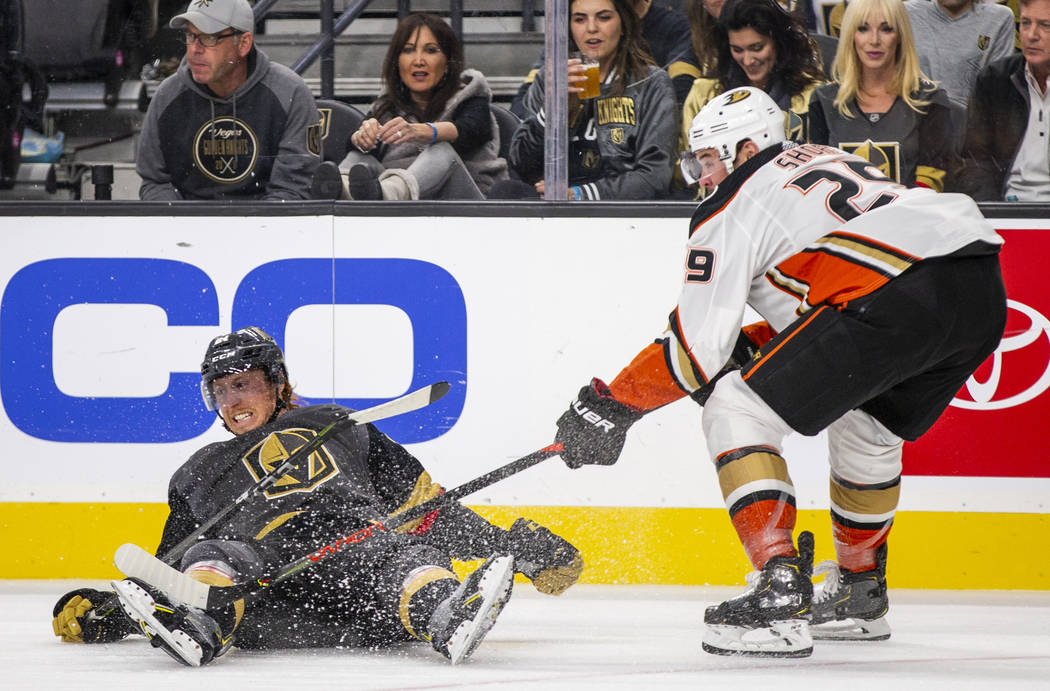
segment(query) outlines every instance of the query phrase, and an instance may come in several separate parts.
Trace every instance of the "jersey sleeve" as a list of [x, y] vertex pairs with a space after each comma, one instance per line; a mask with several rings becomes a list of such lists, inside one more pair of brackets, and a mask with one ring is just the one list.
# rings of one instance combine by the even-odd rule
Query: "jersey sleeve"
[[672, 376], [679, 386], [691, 394], [709, 382], [730, 359], [741, 330], [755, 261], [751, 233], [733, 222], [724, 204], [698, 223], [686, 248], [682, 289], [675, 310], [670, 314], [666, 354]]

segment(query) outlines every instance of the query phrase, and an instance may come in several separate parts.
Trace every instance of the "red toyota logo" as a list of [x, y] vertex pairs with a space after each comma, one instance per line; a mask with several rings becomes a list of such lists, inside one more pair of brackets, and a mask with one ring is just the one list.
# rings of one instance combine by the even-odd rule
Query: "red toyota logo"
[[985, 365], [968, 380], [960, 395], [968, 394], [969, 398], [956, 397], [950, 404], [955, 407], [972, 410], [996, 410], [1017, 406], [1032, 400], [1050, 388], [1050, 320], [1037, 310], [1015, 300], [1008, 300], [1009, 316], [1005, 334], [998, 348]]

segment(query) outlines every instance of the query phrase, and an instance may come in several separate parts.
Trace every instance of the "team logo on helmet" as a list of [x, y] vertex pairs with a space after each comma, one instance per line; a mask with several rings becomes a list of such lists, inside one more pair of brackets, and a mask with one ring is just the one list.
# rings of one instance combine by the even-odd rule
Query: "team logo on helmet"
[[728, 93], [724, 100], [723, 106], [727, 106], [739, 102], [747, 98], [751, 95], [749, 91], [737, 89]]
[[[317, 435], [314, 430], [299, 428], [291, 428], [272, 433], [244, 454], [242, 461], [252, 475], [257, 481], [286, 459], [300, 447], [310, 442]], [[340, 469], [323, 444], [306, 459], [301, 461], [264, 493], [271, 499], [294, 492], [310, 492], [340, 473]]]
[[214, 181], [227, 184], [241, 182], [253, 172], [259, 156], [257, 135], [243, 120], [227, 116], [206, 122], [197, 132], [193, 141], [193, 149], [194, 163], [203, 174]]

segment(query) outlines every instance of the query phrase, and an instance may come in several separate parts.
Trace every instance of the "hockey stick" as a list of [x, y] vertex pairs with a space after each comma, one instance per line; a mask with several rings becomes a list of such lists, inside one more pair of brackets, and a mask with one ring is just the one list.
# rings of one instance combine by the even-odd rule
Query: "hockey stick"
[[160, 589], [172, 598], [189, 605], [203, 609], [221, 608], [245, 597], [249, 597], [310, 567], [328, 556], [340, 553], [343, 548], [366, 540], [377, 530], [392, 530], [434, 510], [446, 501], [454, 501], [540, 463], [560, 453], [563, 449], [562, 443], [555, 443], [509, 463], [400, 513], [393, 514], [362, 529], [324, 545], [315, 551], [276, 569], [270, 574], [251, 580], [239, 582], [227, 587], [213, 587], [190, 578], [134, 544], [127, 543], [117, 549], [114, 559], [116, 567], [127, 576], [138, 578]]
[[298, 448], [223, 509], [187, 536], [164, 555], [163, 560], [168, 565], [174, 564], [199, 538], [220, 521], [224, 519], [244, 503], [270, 488], [302, 459], [308, 459], [311, 454], [323, 445], [329, 436], [336, 430], [346, 426], [361, 425], [418, 410], [442, 398], [450, 388], [448, 382], [442, 381], [421, 388], [397, 398], [363, 410], [351, 412], [334, 420], [318, 432], [310, 442]]

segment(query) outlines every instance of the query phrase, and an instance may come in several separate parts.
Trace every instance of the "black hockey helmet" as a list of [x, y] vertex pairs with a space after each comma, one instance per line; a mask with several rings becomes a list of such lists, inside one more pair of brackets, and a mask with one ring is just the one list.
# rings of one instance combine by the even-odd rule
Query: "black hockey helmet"
[[[209, 343], [201, 367], [201, 382], [202, 396], [209, 410], [217, 410], [211, 386], [213, 381], [224, 376], [253, 369], [260, 369], [265, 372], [269, 380], [279, 390], [287, 380], [287, 372], [282, 351], [273, 338], [260, 328], [254, 326], [250, 326], [215, 338]], [[282, 402], [278, 394], [278, 410]]]

